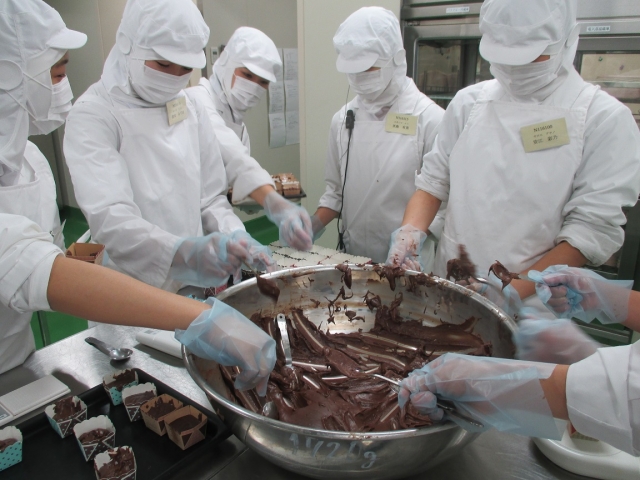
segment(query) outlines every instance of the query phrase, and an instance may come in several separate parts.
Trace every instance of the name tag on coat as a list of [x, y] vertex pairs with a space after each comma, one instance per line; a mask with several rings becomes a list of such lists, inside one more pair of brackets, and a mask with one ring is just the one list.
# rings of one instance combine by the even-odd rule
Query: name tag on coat
[[553, 148], [569, 144], [570, 140], [565, 117], [522, 127], [520, 131], [524, 147], [526, 153], [528, 153]]
[[397, 133], [405, 135], [416, 135], [418, 117], [413, 115], [400, 114], [394, 113], [389, 113], [386, 118], [385, 131], [391, 133]]
[[188, 115], [188, 111], [186, 101], [186, 97], [182, 96], [177, 98], [166, 103], [168, 122], [170, 126], [186, 119]]

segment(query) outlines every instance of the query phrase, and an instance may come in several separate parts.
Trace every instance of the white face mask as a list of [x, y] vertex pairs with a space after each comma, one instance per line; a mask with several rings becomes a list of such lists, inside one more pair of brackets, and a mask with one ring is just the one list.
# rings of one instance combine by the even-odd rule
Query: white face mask
[[162, 105], [175, 98], [188, 84], [191, 73], [179, 76], [173, 75], [155, 70], [149, 67], [144, 64], [145, 60], [129, 58], [128, 64], [131, 84], [136, 93], [143, 99], [153, 104]]
[[33, 78], [26, 74], [27, 79], [27, 101], [26, 109], [29, 114], [29, 135], [48, 134], [63, 125], [71, 107], [71, 100], [73, 96], [70, 85], [66, 77], [56, 85], [52, 85], [50, 71], [46, 70]]
[[228, 99], [230, 105], [233, 110], [243, 112], [253, 107], [258, 104], [266, 92], [265, 88], [256, 83], [236, 75], [234, 75], [235, 80], [231, 89], [231, 98]]
[[377, 70], [363, 72], [352, 74], [347, 74], [348, 80], [351, 87], [355, 93], [365, 100], [371, 102], [375, 101], [386, 89], [394, 76], [395, 67], [388, 63]]
[[563, 55], [554, 55], [549, 60], [518, 66], [513, 66], [498, 64], [491, 64], [490, 70], [493, 75], [510, 94], [515, 97], [525, 97], [533, 94], [541, 90], [549, 85], [558, 77], [558, 73], [562, 65]]

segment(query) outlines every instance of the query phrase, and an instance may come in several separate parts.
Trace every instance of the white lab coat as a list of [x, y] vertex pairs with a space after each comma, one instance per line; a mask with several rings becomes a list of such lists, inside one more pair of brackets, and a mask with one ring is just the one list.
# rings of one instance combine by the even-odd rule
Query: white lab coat
[[[56, 201], [56, 191], [53, 176], [47, 160], [33, 143], [27, 141], [20, 177], [15, 185], [0, 188], [0, 373], [20, 365], [36, 347], [30, 327], [31, 311], [49, 309], [46, 299], [46, 285], [48, 281], [48, 273], [38, 276], [39, 280], [27, 282], [35, 268], [43, 272], [50, 270], [53, 259], [64, 245]], [[29, 245], [34, 241], [47, 240], [45, 246]], [[31, 291], [41, 293], [44, 288], [44, 300], [41, 295], [29, 296]], [[52, 243], [55, 236], [57, 246]]]
[[[101, 80], [93, 85], [76, 102], [68, 118], [64, 143], [64, 152], [74, 186], [77, 201], [89, 223], [93, 240], [106, 246], [110, 266], [148, 284], [174, 292], [183, 286], [167, 277], [179, 238], [199, 236], [217, 231], [226, 233], [245, 228], [226, 199], [227, 178], [217, 143], [207, 118], [198, 121], [194, 107], [187, 98], [188, 115], [185, 120], [168, 126], [166, 107], [144, 107], [125, 103], [118, 97], [108, 94]], [[261, 182], [245, 181], [242, 187], [250, 191], [259, 187]]]
[[[250, 144], [248, 132], [244, 124], [239, 125], [233, 122], [228, 105], [224, 105], [214, 91], [209, 80], [202, 78], [197, 86], [186, 89], [187, 95], [195, 106], [199, 118], [206, 116], [212, 128], [213, 134], [217, 140], [230, 183], [233, 184], [233, 201], [239, 201], [247, 197], [252, 190], [243, 188], [242, 184], [249, 185], [268, 185], [275, 186], [270, 174], [250, 155]], [[236, 180], [242, 176], [242, 181]]]
[[[425, 156], [421, 173], [416, 178], [416, 187], [448, 203], [444, 230], [437, 250], [435, 274], [446, 274], [446, 261], [458, 255], [457, 244], [464, 244], [480, 273], [486, 273], [493, 262], [499, 259], [510, 271], [522, 271], [534, 263], [557, 244], [565, 240], [581, 252], [594, 265], [604, 263], [622, 244], [624, 236], [621, 226], [626, 220], [621, 207], [635, 204], [640, 190], [640, 134], [629, 109], [607, 94], [587, 83], [572, 69], [566, 81], [541, 104], [517, 102], [508, 97], [497, 81], [493, 80], [468, 87], [456, 95], [446, 112], [432, 151]], [[571, 144], [526, 154], [520, 136], [520, 127], [562, 117], [566, 119]]]
[[[421, 164], [423, 155], [431, 149], [439, 124], [444, 114], [444, 110], [419, 91], [412, 80], [408, 79], [404, 88], [386, 114], [399, 113], [418, 116], [416, 136], [385, 132], [385, 118], [380, 120], [360, 107], [358, 97], [339, 110], [332, 119], [325, 169], [326, 190], [318, 205], [339, 212], [343, 201], [342, 192], [347, 156], [348, 132], [344, 126], [346, 111], [352, 109], [355, 115], [355, 122], [350, 147], [343, 212], [344, 238], [346, 250], [350, 254], [369, 257], [375, 262], [384, 262], [387, 257], [391, 233], [401, 226], [403, 215], [407, 204], [415, 190], [414, 181], [415, 175]], [[436, 224], [431, 233], [439, 234]]]
[[566, 386], [567, 404], [570, 421], [581, 434], [597, 438], [619, 449], [636, 456], [640, 455], [640, 341], [628, 346], [601, 348], [593, 355], [569, 367]]

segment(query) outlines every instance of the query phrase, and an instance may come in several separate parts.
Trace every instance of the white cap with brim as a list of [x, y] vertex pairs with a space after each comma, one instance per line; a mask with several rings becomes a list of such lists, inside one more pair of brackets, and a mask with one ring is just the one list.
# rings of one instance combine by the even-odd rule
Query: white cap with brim
[[271, 82], [276, 82], [276, 77], [273, 71], [269, 71], [254, 63], [245, 61], [243, 65], [253, 73]]
[[204, 51], [197, 52], [187, 52], [164, 46], [153, 46], [152, 50], [156, 52], [162, 58], [175, 64], [185, 67], [199, 69], [204, 68], [206, 64], [206, 59]]
[[50, 48], [54, 48], [64, 50], [78, 49], [85, 45], [87, 41], [87, 35], [77, 31], [66, 28], [64, 28], [53, 36], [47, 43]]
[[482, 57], [491, 63], [516, 66], [530, 63], [550, 50], [559, 51], [558, 47], [563, 45], [575, 22], [567, 1], [563, 0], [486, 0], [481, 8], [479, 28], [483, 35], [480, 42], [480, 53]]
[[340, 52], [336, 61], [336, 67], [338, 72], [347, 74], [364, 72], [373, 66], [380, 56], [372, 52], [359, 52], [359, 54], [353, 57], [349, 58], [345, 55], [345, 52]]

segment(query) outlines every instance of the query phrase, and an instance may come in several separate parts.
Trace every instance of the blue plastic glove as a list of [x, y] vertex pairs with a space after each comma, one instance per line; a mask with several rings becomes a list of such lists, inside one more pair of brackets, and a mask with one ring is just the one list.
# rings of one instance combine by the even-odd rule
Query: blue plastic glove
[[312, 247], [313, 232], [311, 220], [307, 211], [303, 208], [287, 200], [274, 191], [271, 191], [265, 198], [264, 208], [268, 218], [279, 228], [279, 240], [286, 245], [299, 250], [309, 251]]
[[517, 291], [510, 284], [503, 288], [502, 283], [495, 275], [490, 275], [488, 279], [489, 285], [485, 283], [475, 282], [465, 286], [483, 296], [500, 308], [509, 316], [513, 317], [519, 312], [522, 307], [522, 302]]
[[276, 361], [276, 341], [238, 311], [220, 301], [210, 297], [205, 301], [213, 307], [201, 313], [190, 325], [187, 330], [176, 330], [175, 337], [191, 352], [197, 356], [206, 359], [215, 361], [224, 366], [238, 366], [242, 369], [235, 381], [235, 389], [244, 390], [255, 387], [259, 396], [265, 396], [269, 377]]
[[593, 271], [561, 265], [549, 267], [542, 272], [533, 270], [528, 272], [529, 278], [536, 281], [536, 292], [541, 301], [558, 317], [569, 318], [576, 318], [588, 323], [597, 318], [603, 324], [619, 323], [627, 320], [630, 291], [633, 285], [633, 280], [608, 280]]
[[409, 224], [407, 224], [395, 230], [391, 235], [391, 241], [387, 259], [385, 263], [392, 266], [400, 266], [406, 269], [417, 271], [423, 271], [422, 264], [421, 251], [427, 236], [425, 232]]
[[[460, 411], [480, 421], [487, 427], [492, 427], [498, 430], [522, 435], [546, 438], [561, 439], [561, 434], [556, 425], [539, 380], [549, 378], [556, 365], [505, 359], [471, 356], [448, 353], [419, 369], [414, 371], [402, 381], [398, 399], [402, 408], [409, 399], [420, 412], [429, 415], [435, 422], [442, 417], [442, 412], [436, 405], [436, 396], [453, 402]], [[466, 428], [468, 424], [460, 422], [460, 425]], [[451, 420], [456, 421], [456, 417], [450, 416]]]
[[239, 242], [233, 242], [231, 236], [217, 232], [206, 236], [185, 238], [179, 240], [175, 247], [175, 252], [169, 274], [172, 279], [191, 285], [205, 288], [220, 286], [226, 284], [230, 275], [238, 276], [243, 259], [250, 258], [250, 252]]
[[592, 339], [570, 320], [566, 319], [551, 320], [543, 319], [526, 319], [518, 322], [518, 328], [514, 337], [514, 342], [517, 348], [516, 357], [522, 360], [535, 361], [549, 363], [570, 365], [593, 355], [601, 345]]
[[[273, 259], [271, 250], [266, 246], [262, 245], [245, 231], [241, 230], [235, 230], [231, 236], [231, 242], [238, 244], [244, 248], [248, 253], [247, 257], [243, 257], [242, 261], [255, 270], [259, 272], [266, 272], [270, 273], [278, 270], [277, 262]], [[234, 277], [234, 283], [238, 283], [241, 279], [239, 274], [236, 282]]]

